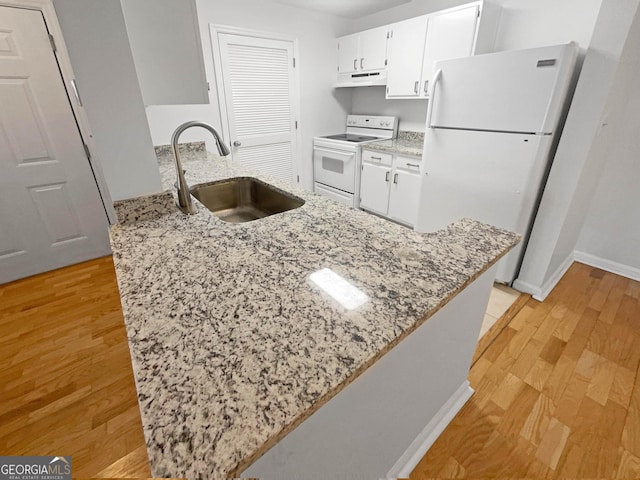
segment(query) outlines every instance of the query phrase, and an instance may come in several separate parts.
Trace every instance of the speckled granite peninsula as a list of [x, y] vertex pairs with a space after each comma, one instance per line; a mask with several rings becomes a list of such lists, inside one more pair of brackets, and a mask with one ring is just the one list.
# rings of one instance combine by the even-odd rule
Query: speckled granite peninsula
[[[430, 318], [507, 252], [518, 240], [517, 235], [470, 220], [460, 220], [441, 232], [424, 235], [360, 211], [353, 210], [289, 184], [259, 175], [254, 175], [305, 200], [303, 207], [244, 224], [225, 224], [198, 203], [198, 213], [189, 217], [176, 209], [172, 191], [115, 203], [121, 223], [112, 227], [111, 239], [151, 468], [154, 477], [219, 478], [237, 475], [335, 396], [357, 384], [361, 374], [411, 339], [413, 332], [430, 324]], [[183, 158], [189, 185], [248, 173], [215, 155], [188, 151]], [[322, 269], [331, 269], [367, 296], [365, 304], [348, 311], [309, 279], [311, 274]], [[165, 188], [171, 189], [176, 177], [172, 159], [162, 155], [159, 160]]]

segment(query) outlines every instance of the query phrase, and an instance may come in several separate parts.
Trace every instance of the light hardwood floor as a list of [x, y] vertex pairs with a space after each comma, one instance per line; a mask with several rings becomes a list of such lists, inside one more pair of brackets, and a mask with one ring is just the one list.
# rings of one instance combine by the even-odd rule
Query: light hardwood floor
[[0, 286], [0, 349], [2, 361], [0, 368], [0, 455], [72, 455], [74, 478], [103, 477], [151, 477], [149, 469], [126, 335], [112, 259], [106, 257]]
[[[470, 379], [476, 393], [413, 472], [411, 479], [444, 478], [640, 478], [640, 383], [636, 381], [640, 356], [640, 284], [576, 263], [544, 303], [522, 297], [521, 304], [507, 314], [491, 344], [478, 349]], [[0, 455], [72, 455], [75, 478], [146, 478], [150, 476], [113, 264], [109, 257], [0, 286]]]
[[410, 478], [416, 480], [435, 478], [528, 478], [535, 479], [558, 478], [640, 478], [640, 384], [637, 380], [640, 357], [640, 284], [581, 264], [575, 263], [545, 302], [529, 301], [471, 368], [470, 381], [476, 392], [415, 469]]

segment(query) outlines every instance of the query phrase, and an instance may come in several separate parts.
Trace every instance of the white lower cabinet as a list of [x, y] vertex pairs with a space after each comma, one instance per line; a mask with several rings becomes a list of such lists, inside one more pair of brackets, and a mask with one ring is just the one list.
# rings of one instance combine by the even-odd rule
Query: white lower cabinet
[[391, 219], [408, 226], [414, 226], [417, 216], [420, 187], [420, 157], [414, 157], [363, 149], [362, 156], [362, 166], [360, 192], [360, 208]]

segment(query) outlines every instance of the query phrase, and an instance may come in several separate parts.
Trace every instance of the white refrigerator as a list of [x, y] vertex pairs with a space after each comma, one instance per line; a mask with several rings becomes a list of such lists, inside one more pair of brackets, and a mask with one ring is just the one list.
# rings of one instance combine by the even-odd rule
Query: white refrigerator
[[415, 229], [420, 232], [434, 232], [463, 217], [474, 219], [519, 233], [524, 239], [498, 263], [496, 281], [511, 284], [517, 273], [532, 225], [571, 96], [578, 47], [574, 42], [563, 45], [495, 53], [438, 62], [432, 82], [427, 117], [419, 208]]

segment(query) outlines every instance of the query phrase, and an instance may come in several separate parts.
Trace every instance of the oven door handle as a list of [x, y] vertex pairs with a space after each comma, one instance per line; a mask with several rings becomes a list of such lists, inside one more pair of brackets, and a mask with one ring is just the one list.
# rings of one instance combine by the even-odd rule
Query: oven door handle
[[349, 158], [332, 158], [335, 160], [345, 163], [352, 161], [355, 157], [355, 152], [347, 152], [336, 150], [328, 149], [324, 147], [316, 147], [313, 151], [321, 152], [325, 152], [331, 154], [336, 154], [342, 156], [348, 156]]

